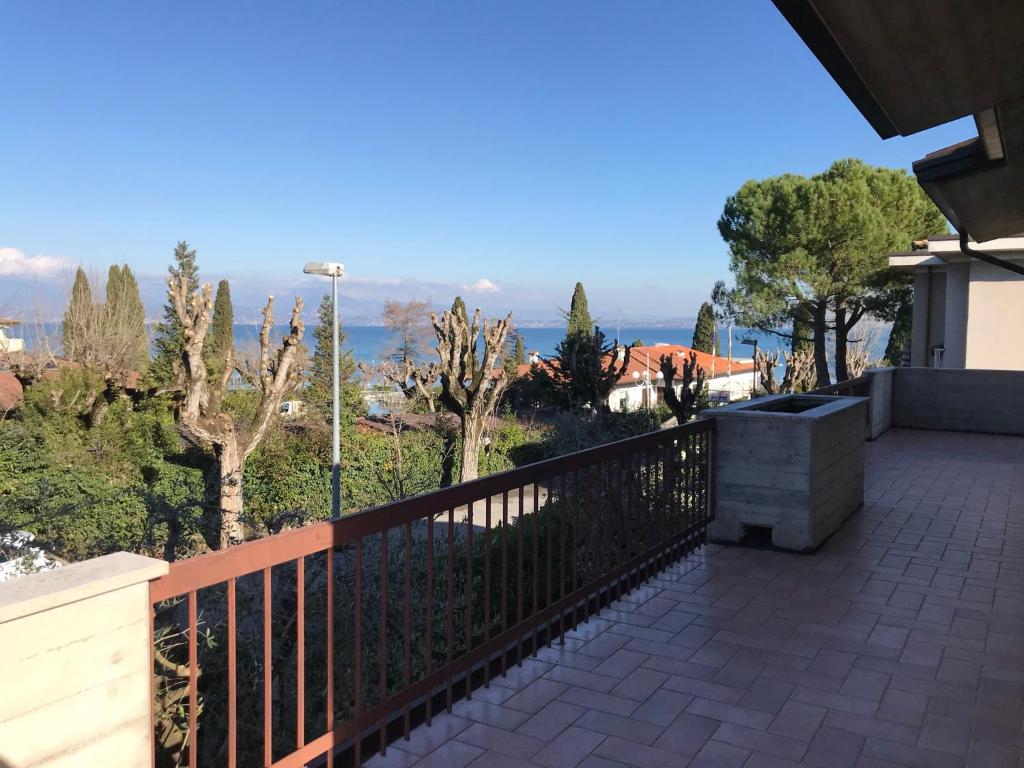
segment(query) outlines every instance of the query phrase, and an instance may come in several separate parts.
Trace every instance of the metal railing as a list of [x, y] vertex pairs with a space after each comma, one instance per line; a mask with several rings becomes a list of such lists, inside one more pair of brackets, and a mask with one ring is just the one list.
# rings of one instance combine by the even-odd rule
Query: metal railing
[[810, 394], [827, 395], [837, 395], [866, 397], [870, 396], [871, 375], [865, 374], [864, 375], [813, 390]]
[[169, 573], [151, 584], [154, 634], [154, 721], [157, 765], [222, 766], [331, 766], [340, 758], [356, 764], [440, 711], [522, 660], [704, 542], [712, 508], [712, 420], [706, 419], [613, 443], [172, 564]]

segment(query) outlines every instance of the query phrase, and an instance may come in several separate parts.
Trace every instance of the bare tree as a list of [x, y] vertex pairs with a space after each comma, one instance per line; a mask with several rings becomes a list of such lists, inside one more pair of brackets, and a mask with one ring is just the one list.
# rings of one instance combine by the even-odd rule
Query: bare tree
[[858, 378], [870, 367], [876, 362], [871, 359], [871, 352], [876, 346], [878, 333], [874, 326], [866, 329], [859, 339], [852, 340], [847, 352], [847, 366], [849, 378]]
[[695, 410], [695, 406], [705, 385], [705, 373], [703, 368], [698, 365], [696, 352], [691, 351], [688, 357], [683, 360], [681, 387], [678, 396], [674, 387], [674, 381], [678, 371], [671, 354], [662, 355], [659, 359], [660, 368], [664, 381], [664, 396], [665, 402], [675, 416], [680, 425], [690, 420]]
[[[784, 353], [777, 349], [774, 353], [767, 353], [759, 349], [755, 358], [755, 371], [761, 388], [767, 394], [790, 393], [809, 389], [815, 377], [815, 368], [813, 350], [805, 349], [790, 353]], [[784, 359], [786, 366], [782, 381], [777, 381], [776, 374], [780, 359]]]
[[302, 301], [296, 297], [290, 321], [290, 331], [276, 352], [271, 345], [270, 334], [273, 323], [273, 297], [269, 297], [264, 309], [257, 360], [240, 371], [259, 394], [259, 402], [254, 414], [241, 423], [221, 408], [231, 374], [235, 369], [231, 347], [222, 350], [224, 358], [217, 367], [222, 373], [218, 381], [211, 384], [203, 353], [212, 312], [212, 290], [209, 284], [204, 285], [201, 292], [191, 292], [188, 279], [171, 277], [168, 281], [170, 300], [183, 330], [184, 341], [180, 366], [175, 370], [183, 393], [178, 406], [178, 418], [185, 440], [211, 454], [217, 475], [212, 492], [219, 515], [219, 547], [224, 548], [245, 539], [241, 517], [243, 505], [242, 473], [245, 460], [263, 439], [272, 419], [278, 414], [281, 401], [297, 385], [302, 371], [296, 363], [304, 327], [301, 317]]
[[392, 334], [391, 344], [386, 351], [386, 358], [397, 363], [414, 362], [431, 351], [429, 345], [431, 330], [429, 323], [430, 313], [430, 304], [426, 301], [412, 300], [405, 303], [388, 299], [384, 304], [381, 319], [384, 325]]
[[[439, 400], [445, 408], [459, 417], [463, 444], [460, 482], [476, 479], [479, 473], [479, 456], [485, 428], [496, 410], [501, 395], [508, 383], [508, 377], [492, 375], [504, 346], [511, 321], [511, 312], [503, 319], [483, 320], [481, 329], [480, 309], [475, 309], [472, 319], [468, 318], [464, 304], [457, 299], [451, 310], [444, 312], [440, 319], [435, 313], [430, 316], [438, 342], [439, 371], [442, 388]], [[480, 337], [484, 343], [482, 355], [477, 354]]]
[[417, 364], [413, 361], [408, 359], [395, 362], [387, 359], [377, 366], [369, 366], [360, 362], [357, 367], [366, 377], [380, 376], [387, 382], [399, 388], [408, 401], [420, 396], [425, 401], [431, 413], [436, 413], [436, 396], [433, 387], [439, 376], [439, 365], [433, 362]]

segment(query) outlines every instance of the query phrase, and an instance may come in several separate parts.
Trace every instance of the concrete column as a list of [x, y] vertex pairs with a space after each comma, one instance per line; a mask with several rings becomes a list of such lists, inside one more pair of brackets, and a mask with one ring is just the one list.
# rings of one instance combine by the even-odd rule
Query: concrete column
[[948, 263], [947, 271], [944, 339], [945, 351], [943, 357], [943, 368], [964, 368], [966, 364], [966, 355], [968, 304], [970, 277], [970, 262], [965, 262]]
[[151, 765], [153, 751], [151, 715], [152, 677], [149, 581], [168, 572], [167, 562], [122, 552], [17, 579], [0, 585], [0, 764], [17, 768], [66, 768], [91, 766], [134, 768]]
[[922, 367], [929, 365], [928, 358], [928, 334], [930, 290], [930, 271], [927, 267], [914, 272], [911, 355], [911, 366]]
[[866, 372], [870, 377], [870, 383], [867, 436], [868, 440], [873, 440], [892, 427], [892, 403], [894, 374], [897, 369], [890, 367], [871, 368]]

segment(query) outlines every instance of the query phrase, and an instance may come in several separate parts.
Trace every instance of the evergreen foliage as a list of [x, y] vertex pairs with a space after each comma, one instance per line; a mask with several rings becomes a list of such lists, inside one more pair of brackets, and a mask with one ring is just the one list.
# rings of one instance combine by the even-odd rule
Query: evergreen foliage
[[234, 323], [229, 280], [223, 279], [219, 281], [215, 297], [208, 341], [208, 353], [206, 361], [212, 379], [219, 379], [224, 372], [224, 366], [228, 356], [233, 351], [233, 327]]
[[897, 367], [902, 366], [905, 357], [910, 350], [912, 331], [912, 325], [913, 309], [912, 298], [908, 297], [898, 307], [887, 344], [884, 357], [887, 365]]
[[[164, 307], [163, 320], [154, 328], [154, 343], [155, 355], [150, 368], [151, 377], [157, 385], [166, 385], [173, 383], [175, 367], [180, 363], [183, 346], [182, 328], [174, 309], [168, 300]], [[168, 271], [171, 279], [179, 279], [183, 275], [192, 291], [198, 288], [197, 250], [189, 247], [186, 241], [179, 241], [173, 252], [173, 262]]]
[[525, 364], [527, 360], [526, 355], [524, 338], [521, 334], [516, 333], [514, 346], [513, 359], [517, 366]]
[[[329, 424], [331, 418], [333, 393], [333, 341], [332, 332], [333, 314], [331, 294], [324, 294], [318, 308], [318, 321], [314, 333], [314, 349], [304, 397], [308, 408]], [[356, 378], [356, 363], [351, 351], [345, 348], [348, 333], [339, 325], [340, 428], [343, 432], [354, 428], [356, 417], [366, 414], [366, 405]]]
[[710, 302], [703, 302], [700, 307], [694, 330], [692, 349], [709, 354], [716, 352], [715, 348], [716, 336], [714, 311]]
[[149, 360], [148, 340], [145, 322], [145, 312], [136, 278], [128, 265], [118, 266], [113, 264], [108, 273], [105, 301], [102, 312], [102, 332], [108, 340], [119, 345], [119, 366], [126, 371], [140, 372], [144, 370]]
[[593, 332], [594, 325], [589, 312], [587, 298], [582, 283], [576, 282], [567, 317], [567, 339], [577, 334], [589, 334]]
[[78, 267], [75, 274], [70, 301], [65, 313], [62, 328], [62, 342], [63, 354], [67, 359], [78, 362], [84, 362], [88, 359], [90, 342], [94, 335], [94, 325], [96, 321], [96, 311], [88, 278], [82, 268]]

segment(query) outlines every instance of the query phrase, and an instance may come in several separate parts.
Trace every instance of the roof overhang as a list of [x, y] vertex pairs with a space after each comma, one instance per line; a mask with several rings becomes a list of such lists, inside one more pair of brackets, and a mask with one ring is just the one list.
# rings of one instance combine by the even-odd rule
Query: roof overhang
[[773, 0], [775, 5], [881, 137], [904, 136], [974, 114], [979, 137], [933, 153], [913, 165], [917, 179], [955, 227], [981, 241], [1024, 231], [1024, 3], [1019, 0], [837, 0]]

